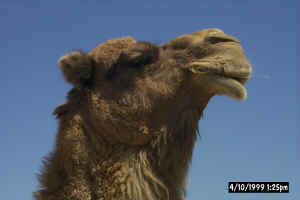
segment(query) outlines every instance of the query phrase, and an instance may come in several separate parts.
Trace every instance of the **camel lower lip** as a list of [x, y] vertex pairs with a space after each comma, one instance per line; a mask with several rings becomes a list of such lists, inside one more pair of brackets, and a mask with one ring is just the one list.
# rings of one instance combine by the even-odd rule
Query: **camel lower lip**
[[234, 78], [227, 77], [216, 75], [209, 75], [207, 77], [212, 84], [215, 89], [216, 93], [221, 95], [225, 95], [238, 100], [245, 100], [247, 97], [247, 92], [245, 88], [242, 83]]
[[199, 61], [191, 62], [187, 67], [190, 71], [201, 76], [202, 79], [205, 79], [212, 89], [215, 94], [224, 95], [236, 99], [241, 100], [245, 100], [247, 97], [247, 92], [243, 85], [248, 79], [251, 73], [251, 67], [246, 66], [244, 67], [237, 67], [226, 65], [226, 67], [219, 66], [210, 62], [201, 60]]

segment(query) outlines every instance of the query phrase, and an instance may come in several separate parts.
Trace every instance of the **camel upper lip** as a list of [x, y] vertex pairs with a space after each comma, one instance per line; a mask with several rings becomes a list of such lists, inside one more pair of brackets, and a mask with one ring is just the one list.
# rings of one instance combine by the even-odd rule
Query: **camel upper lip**
[[196, 62], [191, 62], [188, 66], [191, 70], [200, 73], [208, 73], [217, 75], [229, 78], [234, 79], [241, 83], [245, 83], [247, 81], [251, 74], [251, 67], [241, 67], [237, 68], [231, 67], [233, 68], [227, 68], [225, 67], [212, 65], [210, 62], [200, 61], [194, 61]]

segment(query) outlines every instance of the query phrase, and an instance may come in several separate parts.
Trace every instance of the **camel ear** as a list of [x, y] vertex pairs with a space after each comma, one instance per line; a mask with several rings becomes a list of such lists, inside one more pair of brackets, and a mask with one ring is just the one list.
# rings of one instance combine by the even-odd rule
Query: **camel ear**
[[66, 81], [74, 85], [74, 86], [79, 88], [84, 87], [91, 81], [92, 71], [93, 65], [93, 61], [89, 56], [78, 51], [74, 51], [64, 56], [59, 59], [58, 64], [61, 70]]

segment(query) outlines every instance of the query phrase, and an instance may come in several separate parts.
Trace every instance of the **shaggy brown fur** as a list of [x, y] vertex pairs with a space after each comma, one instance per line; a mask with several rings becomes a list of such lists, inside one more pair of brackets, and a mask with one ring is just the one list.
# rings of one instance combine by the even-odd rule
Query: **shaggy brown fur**
[[40, 190], [34, 194], [36, 200], [166, 200], [184, 200], [187, 173], [198, 131], [198, 122], [210, 98], [217, 94], [224, 94], [234, 98], [241, 99], [246, 98], [246, 92], [243, 86], [250, 74], [251, 69], [237, 40], [218, 29], [209, 29], [178, 37], [160, 46], [145, 42], [137, 42], [130, 37], [109, 40], [101, 44], [87, 54], [75, 51], [59, 59], [59, 65], [66, 80], [75, 86], [68, 94], [67, 102], [57, 107], [54, 113], [59, 120], [59, 128], [57, 136], [55, 150], [44, 160], [44, 167], [39, 177]]

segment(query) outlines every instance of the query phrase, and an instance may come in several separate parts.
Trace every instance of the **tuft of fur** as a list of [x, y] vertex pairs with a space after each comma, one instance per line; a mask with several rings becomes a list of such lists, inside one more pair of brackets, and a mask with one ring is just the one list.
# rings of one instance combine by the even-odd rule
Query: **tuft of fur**
[[137, 42], [130, 37], [111, 39], [99, 45], [87, 54], [77, 51], [72, 52], [59, 59], [59, 65], [66, 81], [75, 86], [68, 93], [66, 102], [58, 106], [53, 113], [59, 121], [59, 126], [54, 151], [43, 160], [43, 168], [39, 176], [40, 189], [34, 193], [35, 200], [184, 200], [186, 193], [186, 184], [187, 174], [192, 157], [194, 145], [198, 135], [198, 123], [207, 104], [212, 96], [217, 94], [216, 86], [206, 78], [206, 74], [186, 69], [190, 62], [205, 60], [223, 69], [227, 61], [237, 72], [240, 68], [247, 69], [248, 64], [238, 43], [231, 44], [226, 35], [208, 41], [211, 33], [220, 33], [219, 29], [210, 29], [182, 36], [160, 46], [147, 42]]
[[66, 56], [61, 57], [58, 62], [64, 77], [66, 81], [78, 87], [80, 87], [85, 84], [90, 80], [92, 73], [93, 64], [92, 59], [91, 59], [86, 55], [81, 52], [77, 51], [73, 51], [75, 52], [72, 52]]

